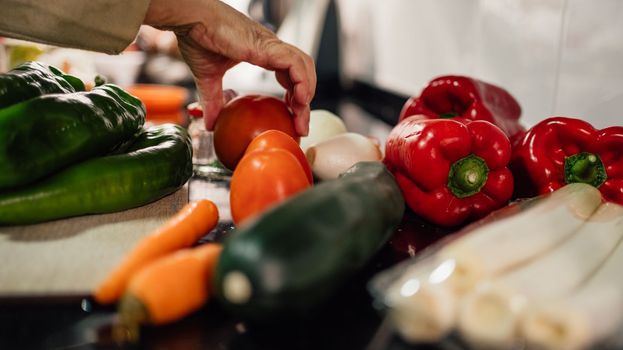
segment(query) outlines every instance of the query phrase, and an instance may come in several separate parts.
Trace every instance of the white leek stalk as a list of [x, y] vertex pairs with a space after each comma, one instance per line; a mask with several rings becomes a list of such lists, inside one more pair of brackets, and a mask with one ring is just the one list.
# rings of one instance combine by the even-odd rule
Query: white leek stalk
[[457, 265], [449, 281], [456, 292], [461, 294], [472, 290], [477, 282], [517, 267], [557, 246], [571, 236], [596, 210], [602, 201], [601, 193], [592, 186], [580, 183], [572, 183], [561, 188], [517, 214], [483, 226], [459, 238], [442, 249], [439, 254], [442, 260], [453, 259]]
[[[530, 309], [522, 321], [521, 330], [526, 342], [532, 347], [543, 349], [583, 349], [602, 341], [620, 331], [623, 324], [623, 242], [619, 242], [616, 248], [606, 261], [592, 277], [578, 290], [566, 298], [555, 303], [543, 304]], [[600, 234], [600, 230], [616, 231], [623, 232], [623, 207], [609, 202], [601, 211], [603, 224], [591, 219], [591, 224], [594, 228], [593, 234]], [[571, 268], [584, 263], [585, 257], [578, 254], [575, 264]]]
[[395, 281], [387, 290], [385, 301], [389, 307], [389, 316], [394, 327], [405, 340], [415, 343], [427, 342], [432, 343], [441, 340], [455, 324], [457, 299], [455, 294], [443, 284], [435, 282], [445, 280], [454, 267], [452, 260], [435, 267], [436, 260], [429, 259], [420, 262], [408, 269], [399, 280]]
[[518, 212], [472, 229], [451, 242], [430, 258], [419, 262], [406, 271], [401, 278], [388, 288], [388, 296], [390, 312], [396, 328], [405, 340], [412, 342], [429, 342], [439, 340], [448, 334], [456, 324], [456, 303], [464, 293], [471, 290], [478, 282], [524, 263], [556, 246], [572, 235], [597, 208], [601, 202], [601, 194], [594, 187], [584, 184], [570, 184], [551, 194], [535, 200], [526, 207], [514, 207], [520, 208]]
[[[580, 287], [599, 267], [609, 256], [623, 237], [623, 226], [620, 219], [623, 218], [623, 207], [607, 203], [600, 206], [593, 216], [573, 235], [551, 251], [532, 260], [527, 264], [481, 285], [464, 299], [459, 316], [459, 330], [464, 339], [477, 348], [494, 348], [503, 349], [510, 348], [517, 340], [519, 325], [523, 312], [528, 306], [556, 299], [572, 292]], [[543, 230], [542, 235], [551, 234]]]

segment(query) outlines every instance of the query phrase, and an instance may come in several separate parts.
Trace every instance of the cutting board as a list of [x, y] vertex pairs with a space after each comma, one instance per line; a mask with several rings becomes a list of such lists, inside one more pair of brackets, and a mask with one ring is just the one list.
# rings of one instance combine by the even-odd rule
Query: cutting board
[[145, 206], [121, 212], [101, 215], [92, 215], [60, 220], [34, 225], [0, 227], [0, 298], [15, 298], [70, 296], [86, 296], [142, 237], [148, 234], [177, 212], [184, 205], [188, 202], [188, 185], [173, 194]]

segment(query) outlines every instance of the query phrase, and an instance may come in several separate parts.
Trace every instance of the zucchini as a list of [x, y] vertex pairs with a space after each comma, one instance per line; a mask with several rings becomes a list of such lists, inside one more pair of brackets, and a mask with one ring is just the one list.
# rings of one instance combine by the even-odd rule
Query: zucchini
[[231, 311], [249, 319], [258, 319], [291, 313], [299, 314], [307, 311], [325, 300], [366, 263], [386, 242], [401, 219], [404, 211], [404, 202], [400, 190], [393, 177], [381, 162], [359, 162], [336, 180], [328, 181], [295, 196], [275, 207], [256, 220], [238, 229], [226, 240], [217, 268], [215, 284], [219, 300]]
[[0, 224], [28, 224], [72, 216], [119, 211], [147, 204], [175, 191], [185, 184], [192, 174], [192, 148], [190, 138], [185, 129], [170, 123], [149, 128], [138, 135], [135, 141], [124, 154], [111, 155], [92, 159], [72, 166], [52, 176], [31, 185], [0, 194]]

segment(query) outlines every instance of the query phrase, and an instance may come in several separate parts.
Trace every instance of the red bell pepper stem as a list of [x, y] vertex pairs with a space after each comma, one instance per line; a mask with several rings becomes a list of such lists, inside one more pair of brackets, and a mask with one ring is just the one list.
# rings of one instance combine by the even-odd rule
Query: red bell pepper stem
[[458, 198], [466, 198], [480, 192], [487, 180], [489, 169], [485, 161], [481, 158], [472, 154], [459, 160], [452, 164], [448, 177], [448, 187], [453, 194]]
[[590, 184], [597, 188], [603, 184], [607, 179], [607, 175], [603, 163], [598, 155], [586, 152], [582, 152], [565, 158], [564, 170], [565, 174], [565, 183], [571, 183], [578, 182]]
[[455, 112], [448, 112], [446, 113], [442, 113], [438, 115], [439, 118], [444, 119], [450, 119], [459, 116], [459, 114]]

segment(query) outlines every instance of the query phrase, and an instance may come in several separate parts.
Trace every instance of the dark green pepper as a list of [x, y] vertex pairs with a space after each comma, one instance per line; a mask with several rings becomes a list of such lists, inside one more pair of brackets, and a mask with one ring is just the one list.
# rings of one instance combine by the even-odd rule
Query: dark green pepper
[[171, 124], [164, 124], [149, 128], [138, 135], [136, 140], [124, 154], [110, 155], [92, 159], [72, 166], [39, 182], [13, 191], [0, 194], [0, 224], [28, 224], [66, 217], [89, 214], [115, 212], [147, 204], [175, 191], [185, 184], [192, 174], [192, 147], [189, 135], [184, 128]]
[[145, 109], [142, 102], [115, 85], [105, 84], [87, 92], [47, 95], [25, 101], [0, 110], [0, 190], [26, 184], [41, 178], [71, 164], [90, 158], [106, 154], [121, 146], [129, 140], [141, 129], [145, 119]]
[[65, 74], [55, 67], [35, 62], [27, 62], [4, 74], [0, 74], [0, 109], [19, 102], [25, 101], [38, 96], [57, 93], [71, 93], [85, 90], [84, 84], [79, 78]]

